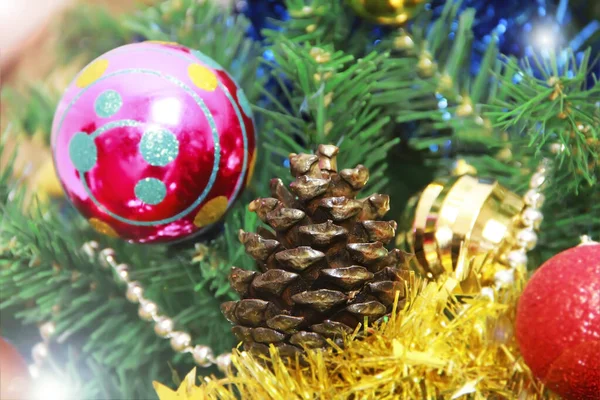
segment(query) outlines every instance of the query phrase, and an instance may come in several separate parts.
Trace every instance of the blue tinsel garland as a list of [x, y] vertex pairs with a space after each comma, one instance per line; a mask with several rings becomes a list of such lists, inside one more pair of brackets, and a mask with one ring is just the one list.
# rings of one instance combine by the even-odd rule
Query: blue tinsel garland
[[[500, 52], [504, 55], [520, 58], [531, 57], [534, 53], [541, 55], [550, 48], [557, 50], [568, 48], [579, 51], [590, 45], [594, 54], [600, 53], [600, 16], [586, 15], [587, 8], [583, 6], [586, 2], [579, 2], [577, 7], [570, 5], [568, 0], [466, 0], [462, 2], [462, 9], [476, 8], [476, 22], [474, 28], [473, 56], [471, 60], [471, 70], [474, 74], [479, 68], [481, 57], [493, 35], [497, 35]], [[237, 3], [238, 11], [246, 15], [253, 23], [249, 35], [256, 39], [262, 39], [261, 30], [274, 27], [272, 20], [284, 20], [289, 17], [285, 7], [285, 0], [247, 0]], [[443, 6], [448, 0], [434, 0], [427, 6], [436, 14], [440, 13]], [[582, 27], [575, 24], [574, 14], [588, 21]], [[374, 26], [374, 38], [384, 33], [385, 28]], [[597, 64], [592, 72], [600, 73], [600, 64]]]

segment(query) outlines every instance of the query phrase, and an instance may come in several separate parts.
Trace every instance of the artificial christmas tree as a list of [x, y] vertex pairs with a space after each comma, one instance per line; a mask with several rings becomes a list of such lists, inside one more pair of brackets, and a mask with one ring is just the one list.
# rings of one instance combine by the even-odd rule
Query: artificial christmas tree
[[[22, 92], [4, 92], [0, 152], [0, 269], [2, 333], [25, 356], [35, 347], [36, 376], [31, 386], [47, 394], [46, 381], [63, 382], [62, 399], [155, 399], [152, 380], [175, 388], [194, 366], [213, 397], [234, 398], [236, 389], [247, 398], [287, 397], [292, 391], [305, 398], [357, 397], [504, 398], [552, 396], [523, 362], [514, 334], [514, 312], [528, 272], [560, 252], [575, 245], [580, 235], [600, 236], [600, 199], [597, 142], [600, 136], [600, 89], [594, 72], [595, 16], [577, 25], [570, 18], [577, 5], [566, 1], [506, 2], [434, 0], [422, 4], [401, 28], [378, 25], [358, 15], [347, 0], [286, 0], [283, 11], [276, 0], [237, 2], [229, 8], [195, 0], [168, 0], [141, 5], [137, 12], [116, 17], [84, 4], [60, 23], [58, 62], [52, 76]], [[13, 162], [14, 143], [32, 140], [48, 153], [52, 120], [60, 95], [80, 67], [117, 46], [146, 41], [176, 42], [207, 55], [226, 70], [245, 93], [255, 118], [257, 157], [247, 157], [248, 169], [256, 159], [255, 175], [221, 219], [205, 234], [176, 243], [141, 245], [99, 235], [60, 195], [40, 204], [25, 195], [41, 191], [38, 152], [23, 153]], [[353, 193], [328, 194], [324, 205], [299, 198], [314, 195], [321, 178], [289, 177], [289, 154], [313, 154], [325, 143], [335, 144], [339, 166], [363, 164], [371, 173], [358, 198], [380, 200], [374, 193], [390, 194], [388, 219], [404, 226], [403, 214], [408, 200], [434, 181], [462, 169], [475, 176], [492, 178], [527, 205], [517, 218], [517, 232], [504, 240], [515, 253], [506, 270], [497, 270], [486, 254], [464, 252], [469, 230], [440, 229], [440, 239], [457, 238], [452, 251], [459, 251], [447, 270], [470, 272], [468, 285], [446, 272], [426, 284], [414, 264], [415, 284], [408, 284], [395, 309], [371, 294], [368, 281], [346, 290], [336, 262], [368, 279], [374, 266], [334, 257], [320, 278], [279, 265], [274, 253], [266, 261], [253, 251], [259, 236], [294, 250], [306, 246], [327, 255], [340, 247], [313, 245], [297, 228], [284, 229], [299, 213], [277, 214], [273, 200], [249, 204], [254, 198], [273, 199], [320, 221], [302, 226], [330, 224], [348, 229], [348, 238], [382, 224], [389, 235], [394, 222], [375, 222], [373, 226], [354, 220], [335, 222], [334, 213], [354, 209]], [[304, 349], [299, 363], [287, 363], [271, 342], [266, 369], [263, 343], [268, 325], [249, 327], [237, 308], [246, 300], [277, 303], [279, 314], [298, 314], [316, 322], [301, 327], [305, 333], [335, 316], [313, 310], [319, 302], [293, 296], [323, 289], [384, 304], [371, 319], [348, 313], [341, 318], [354, 332], [327, 338], [324, 348]], [[239, 342], [220, 307], [230, 303], [248, 347], [259, 349], [260, 356], [234, 349]], [[254, 27], [239, 10], [271, 9], [272, 4], [278, 19], [257, 35], [261, 22], [253, 17]], [[479, 206], [468, 195], [456, 200], [477, 227]], [[264, 284], [274, 273], [255, 269], [257, 264], [243, 252], [245, 247], [269, 267], [277, 266], [274, 286]], [[297, 178], [316, 185], [304, 191], [289, 189], [297, 204], [281, 191]], [[486, 224], [487, 243], [501, 243], [499, 224]], [[244, 154], [236, 153], [224, 166], [224, 173], [244, 164]], [[293, 283], [276, 293], [290, 276], [307, 287], [296, 294]], [[218, 219], [224, 203], [220, 200], [203, 215]], [[550, 30], [533, 16], [543, 14], [554, 22]], [[228, 282], [232, 264], [238, 267], [233, 280], [245, 299]], [[384, 255], [384, 247], [364, 238], [359, 240]], [[234, 136], [230, 145], [242, 149], [244, 139]], [[277, 227], [273, 238], [260, 218]], [[41, 327], [47, 326], [43, 346], [38, 346]], [[520, 47], [513, 52], [509, 42], [517, 35]], [[320, 164], [316, 174], [336, 175]], [[273, 196], [269, 178], [280, 177]], [[158, 94], [149, 92], [140, 99], [142, 105]], [[332, 189], [344, 184], [340, 170]], [[188, 174], [191, 169], [173, 168], [174, 174]], [[231, 360], [232, 367], [224, 379], [221, 374]], [[154, 164], [163, 155], [150, 152]], [[539, 168], [544, 168], [542, 185], [538, 178]], [[281, 342], [293, 340], [291, 330]], [[182, 392], [193, 386], [187, 378]], [[114, 180], [127, 178], [125, 169]], [[158, 385], [161, 396], [170, 390]], [[452, 214], [436, 220], [452, 221]]]

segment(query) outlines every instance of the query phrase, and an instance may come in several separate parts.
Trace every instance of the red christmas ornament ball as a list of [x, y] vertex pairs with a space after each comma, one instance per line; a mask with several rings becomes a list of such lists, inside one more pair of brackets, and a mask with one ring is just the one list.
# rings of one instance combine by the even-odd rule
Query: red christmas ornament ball
[[562, 394], [566, 399], [589, 400], [595, 400], [600, 399], [600, 341], [589, 341], [567, 349], [553, 362], [545, 378], [545, 383], [557, 393]]
[[159, 42], [145, 42], [126, 45], [103, 54], [83, 69], [67, 89], [56, 110], [53, 126], [52, 147], [57, 173], [68, 197], [97, 231], [134, 242], [169, 242], [200, 232], [221, 219], [250, 179], [256, 157], [254, 127], [250, 105], [243, 91], [220, 65], [206, 55], [175, 43]]
[[27, 365], [25, 361], [18, 351], [7, 341], [0, 337], [0, 399], [24, 399], [30, 387], [29, 383], [30, 377]]
[[518, 303], [516, 322], [516, 335], [524, 359], [534, 374], [544, 382], [549, 388], [567, 399], [582, 400], [600, 399], [600, 244], [586, 244], [567, 250], [555, 256], [542, 265], [529, 281]]

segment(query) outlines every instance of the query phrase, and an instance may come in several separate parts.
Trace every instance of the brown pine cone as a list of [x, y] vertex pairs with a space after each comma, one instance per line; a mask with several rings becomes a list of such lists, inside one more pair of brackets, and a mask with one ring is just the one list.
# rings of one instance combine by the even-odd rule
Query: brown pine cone
[[272, 197], [254, 200], [248, 207], [273, 229], [259, 228], [258, 233], [240, 232], [239, 237], [247, 253], [256, 260], [259, 272], [233, 268], [228, 280], [243, 300], [222, 303], [221, 309], [226, 318], [234, 324], [233, 333], [243, 342], [245, 350], [266, 354], [271, 343], [278, 347], [282, 356], [292, 356], [304, 347], [317, 348], [326, 346], [326, 337], [340, 343], [342, 332], [351, 333], [360, 322], [372, 323], [390, 312], [397, 292], [401, 308], [405, 297], [405, 282], [410, 282], [413, 274], [408, 270], [406, 254], [397, 249], [388, 251], [384, 246], [394, 238], [397, 225], [395, 221], [378, 221], [389, 209], [388, 195], [374, 194], [364, 199], [356, 199], [357, 193], [366, 185], [369, 175], [367, 168], [361, 165], [337, 172], [336, 159], [338, 148], [332, 145], [320, 145], [316, 155], [290, 154], [291, 173], [296, 178], [288, 190], [280, 179], [272, 179], [271, 184]]

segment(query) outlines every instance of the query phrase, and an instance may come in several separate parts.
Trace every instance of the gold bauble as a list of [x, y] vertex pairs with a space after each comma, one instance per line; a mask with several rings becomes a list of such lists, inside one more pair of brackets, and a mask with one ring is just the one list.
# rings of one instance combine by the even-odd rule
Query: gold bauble
[[476, 168], [474, 167], [465, 160], [461, 158], [462, 159], [457, 159], [454, 164], [452, 171], [452, 175], [454, 176], [471, 175], [475, 175], [477, 172]]
[[[417, 74], [420, 78], [424, 79], [431, 78], [437, 70], [437, 64], [433, 60], [432, 56], [429, 52], [425, 50], [420, 54], [419, 59], [417, 63]], [[442, 76], [440, 82], [442, 85], [446, 85], [450, 84], [446, 78], [446, 76]]]
[[348, 3], [358, 15], [377, 23], [385, 25], [398, 25], [404, 23], [415, 16], [429, 0], [347, 0]]
[[465, 280], [471, 272], [468, 267], [468, 260], [478, 255], [487, 254], [500, 256], [513, 242], [512, 234], [519, 220], [519, 215], [524, 206], [523, 200], [517, 195], [504, 188], [496, 180], [479, 178], [468, 175], [439, 179], [427, 186], [421, 194], [411, 200], [406, 216], [408, 226], [402, 237], [406, 249], [415, 254], [418, 270], [425, 276], [432, 278], [448, 273], [460, 281]]
[[398, 50], [406, 52], [409, 52], [413, 50], [415, 45], [413, 40], [412, 37], [402, 30], [395, 38], [394, 41], [394, 47], [397, 51]]
[[461, 102], [458, 106], [456, 110], [456, 115], [459, 117], [467, 117], [471, 116], [474, 112], [474, 107], [471, 100], [469, 96], [464, 96]]

